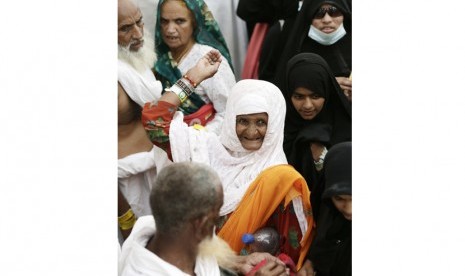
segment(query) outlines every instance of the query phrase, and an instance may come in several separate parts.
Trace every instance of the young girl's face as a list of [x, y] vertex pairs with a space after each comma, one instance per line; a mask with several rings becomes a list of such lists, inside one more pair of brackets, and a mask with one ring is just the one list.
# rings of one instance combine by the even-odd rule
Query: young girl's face
[[347, 220], [351, 221], [352, 219], [352, 196], [350, 195], [336, 195], [331, 197], [333, 203], [337, 209]]

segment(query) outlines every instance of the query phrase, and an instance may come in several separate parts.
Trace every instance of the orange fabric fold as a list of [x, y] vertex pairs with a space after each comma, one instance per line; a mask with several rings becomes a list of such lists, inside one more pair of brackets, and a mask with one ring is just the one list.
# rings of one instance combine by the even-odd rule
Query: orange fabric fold
[[314, 227], [313, 216], [311, 215], [310, 192], [304, 178], [291, 165], [277, 165], [264, 170], [251, 184], [242, 199], [238, 207], [230, 216], [217, 235], [225, 240], [230, 245], [232, 249], [238, 253], [243, 246], [241, 238], [244, 233], [253, 233], [257, 230], [265, 225], [268, 220], [280, 203], [284, 202], [284, 207], [287, 208], [292, 199], [298, 196], [302, 196], [302, 201], [307, 220], [308, 229], [300, 243], [301, 247], [297, 267], [299, 270], [304, 261], [312, 239], [314, 235], [312, 235]]

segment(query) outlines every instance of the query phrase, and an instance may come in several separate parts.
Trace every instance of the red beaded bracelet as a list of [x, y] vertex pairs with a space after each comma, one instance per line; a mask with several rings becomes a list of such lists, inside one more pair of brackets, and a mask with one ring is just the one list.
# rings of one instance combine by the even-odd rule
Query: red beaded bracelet
[[197, 87], [197, 83], [191, 80], [187, 75], [187, 74], [182, 77], [189, 81], [189, 82], [195, 89]]

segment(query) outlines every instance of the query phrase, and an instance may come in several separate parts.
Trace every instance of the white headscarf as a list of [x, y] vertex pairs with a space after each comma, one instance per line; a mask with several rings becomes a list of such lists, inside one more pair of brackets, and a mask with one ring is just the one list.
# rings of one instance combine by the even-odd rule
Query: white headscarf
[[[207, 163], [218, 173], [222, 181], [224, 194], [224, 203], [220, 211], [220, 215], [226, 215], [235, 210], [249, 186], [262, 171], [269, 167], [280, 164], [288, 164], [283, 150], [284, 124], [286, 109], [285, 100], [280, 90], [274, 84], [260, 80], [248, 79], [239, 81], [232, 89], [227, 102], [225, 116], [221, 132], [219, 137], [214, 134], [189, 128], [182, 121], [182, 114], [176, 113], [170, 128], [170, 140], [173, 158], [174, 162], [187, 161], [193, 161]], [[255, 151], [250, 151], [243, 148], [236, 133], [236, 116], [265, 112], [269, 115], [266, 134], [261, 148]]]

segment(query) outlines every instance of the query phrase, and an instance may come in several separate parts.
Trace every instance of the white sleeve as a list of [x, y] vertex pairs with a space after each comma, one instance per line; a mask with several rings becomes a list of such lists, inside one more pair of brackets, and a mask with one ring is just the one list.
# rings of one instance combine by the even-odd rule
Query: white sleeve
[[216, 136], [215, 134], [207, 132], [204, 130], [198, 130], [193, 127], [188, 127], [186, 123], [183, 122], [183, 114], [178, 111], [175, 114], [170, 126], [170, 134], [169, 134], [172, 157], [174, 162], [192, 161], [202, 163], [209, 165], [210, 161], [208, 147], [209, 136]]
[[217, 73], [213, 77], [203, 81], [199, 86], [201, 86], [212, 103], [216, 112], [214, 119], [208, 123], [207, 122], [206, 128], [209, 132], [213, 132], [217, 135], [219, 135], [224, 118], [224, 115], [226, 107], [226, 103], [229, 95], [232, 88], [236, 82], [235, 77], [226, 59], [223, 56], [223, 61], [222, 61]]

